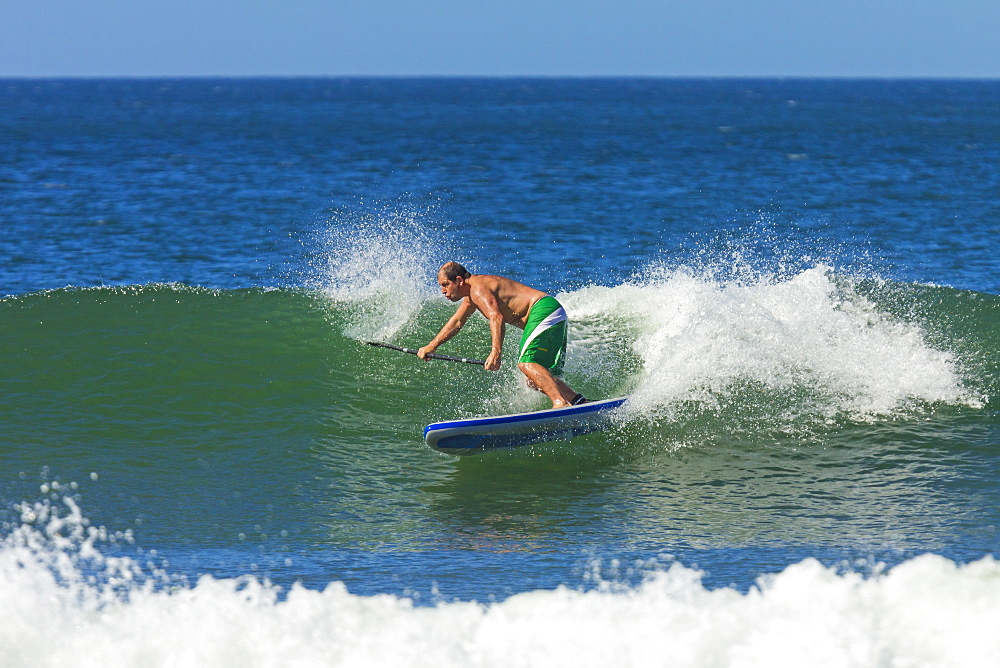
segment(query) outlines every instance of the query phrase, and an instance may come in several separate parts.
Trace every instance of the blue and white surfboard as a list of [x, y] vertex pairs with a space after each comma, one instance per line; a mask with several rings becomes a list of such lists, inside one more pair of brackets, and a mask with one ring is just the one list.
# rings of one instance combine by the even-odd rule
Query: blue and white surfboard
[[425, 427], [424, 434], [427, 445], [441, 452], [456, 455], [465, 455], [550, 441], [568, 440], [580, 435], [605, 429], [612, 424], [616, 410], [627, 401], [627, 396], [563, 408], [543, 410], [527, 413], [466, 419], [435, 423]]

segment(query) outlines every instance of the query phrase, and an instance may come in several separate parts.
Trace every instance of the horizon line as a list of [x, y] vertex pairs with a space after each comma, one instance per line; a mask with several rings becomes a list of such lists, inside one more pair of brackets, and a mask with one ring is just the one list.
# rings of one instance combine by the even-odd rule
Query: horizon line
[[508, 80], [545, 80], [568, 79], [591, 80], [725, 80], [827, 80], [850, 81], [978, 81], [987, 82], [1000, 81], [1000, 74], [993, 76], [971, 75], [927, 75], [911, 74], [893, 75], [769, 74], [509, 74], [47, 74], [43, 75], [23, 74], [0, 74], [0, 80], [167, 80], [193, 79], [212, 80], [230, 79], [253, 80], [279, 80], [302, 79], [323, 80], [364, 79], [449, 79], [460, 80], [483, 79]]

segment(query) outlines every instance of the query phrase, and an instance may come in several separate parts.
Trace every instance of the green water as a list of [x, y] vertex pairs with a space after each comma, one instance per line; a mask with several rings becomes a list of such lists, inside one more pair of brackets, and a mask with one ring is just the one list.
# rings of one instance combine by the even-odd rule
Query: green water
[[[133, 549], [152, 550], [182, 572], [259, 572], [281, 581], [342, 579], [359, 588], [427, 589], [429, 564], [435, 564], [433, 585], [465, 592], [503, 583], [505, 568], [536, 569], [530, 586], [583, 577], [586, 559], [659, 558], [667, 554], [722, 561], [713, 572], [722, 582], [743, 582], [740, 554], [780, 564], [799, 552], [846, 558], [898, 559], [927, 550], [969, 559], [996, 548], [997, 417], [992, 403], [980, 406], [913, 400], [891, 414], [861, 417], [835, 409], [839, 390], [804, 372], [783, 388], [753, 377], [729, 382], [724, 392], [710, 387], [653, 402], [636, 351], [625, 348], [597, 374], [570, 371], [569, 380], [596, 395], [637, 390], [641, 409], [608, 433], [461, 460], [435, 453], [422, 443], [422, 425], [439, 419], [543, 406], [511, 373], [490, 374], [470, 365], [419, 362], [410, 355], [366, 346], [344, 333], [366, 328], [367, 308], [303, 290], [211, 290], [171, 285], [38, 292], [0, 302], [4, 342], [1, 465], [9, 473], [1, 490], [10, 519], [12, 502], [39, 497], [40, 484], [74, 485], [91, 522], [135, 535]], [[922, 319], [928, 339], [950, 342], [969, 397], [987, 397], [997, 388], [996, 359], [984, 353], [996, 330], [996, 298], [937, 288], [869, 289], [863, 299], [881, 302], [878, 313]], [[451, 307], [430, 301], [419, 305], [395, 339], [414, 346], [431, 336]], [[455, 352], [474, 354], [489, 341], [483, 322], [472, 322]], [[580, 327], [608, 328], [621, 319], [581, 318]], [[620, 339], [635, 335], [623, 324]]]

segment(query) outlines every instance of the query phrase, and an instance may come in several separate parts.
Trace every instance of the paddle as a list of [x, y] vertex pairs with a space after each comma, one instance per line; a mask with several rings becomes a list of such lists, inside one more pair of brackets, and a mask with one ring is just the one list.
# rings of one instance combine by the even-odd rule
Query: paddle
[[[435, 359], [473, 364], [483, 366], [486, 362], [482, 360], [455, 357], [431, 353], [426, 356], [431, 359]], [[373, 346], [391, 349], [415, 355], [419, 352], [417, 350], [380, 342], [364, 341], [363, 343]]]

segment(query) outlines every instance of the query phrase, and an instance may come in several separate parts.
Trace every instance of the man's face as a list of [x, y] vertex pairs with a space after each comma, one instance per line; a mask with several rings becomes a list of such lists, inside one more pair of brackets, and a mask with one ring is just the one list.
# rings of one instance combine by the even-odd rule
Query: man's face
[[442, 294], [452, 302], [458, 301], [462, 298], [458, 293], [459, 290], [464, 281], [463, 277], [458, 277], [453, 281], [444, 275], [439, 275], [438, 280]]

